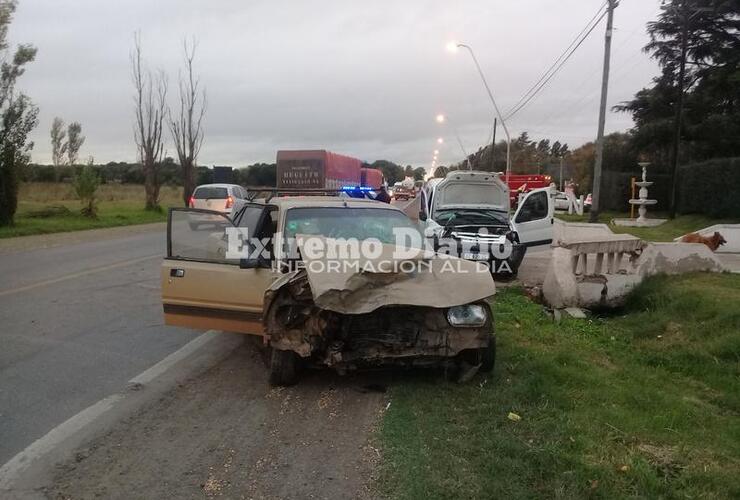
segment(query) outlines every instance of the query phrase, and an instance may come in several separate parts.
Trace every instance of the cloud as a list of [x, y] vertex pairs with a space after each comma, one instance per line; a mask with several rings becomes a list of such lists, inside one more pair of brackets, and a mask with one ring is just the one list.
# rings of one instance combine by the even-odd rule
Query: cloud
[[[448, 138], [441, 154], [442, 161], [454, 161], [461, 156], [450, 128], [435, 123], [434, 116], [441, 111], [453, 116], [467, 150], [475, 150], [490, 134], [493, 111], [468, 54], [449, 55], [443, 47], [452, 36], [472, 44], [502, 108], [508, 109], [563, 50], [601, 4], [601, 0], [450, 1], [226, 1], [212, 2], [174, 0], [113, 2], [22, 0], [10, 32], [13, 41], [37, 44], [40, 53], [20, 83], [40, 108], [40, 126], [33, 132], [35, 162], [50, 161], [49, 128], [54, 116], [82, 122], [87, 139], [82, 155], [93, 155], [97, 161], [134, 160], [129, 56], [134, 31], [141, 31], [145, 58], [150, 65], [168, 72], [173, 102], [183, 36], [195, 36], [199, 40], [196, 67], [208, 92], [205, 142], [199, 163], [243, 165], [256, 161], [273, 161], [276, 149], [298, 147], [326, 148], [368, 159], [386, 158], [405, 164], [428, 164], [438, 134]], [[544, 91], [509, 123], [513, 135], [527, 129], [533, 137], [544, 136], [578, 145], [595, 136], [604, 29], [600, 25]], [[649, 82], [657, 67], [639, 50], [645, 42], [644, 24], [657, 14], [658, 1], [623, 1], [617, 10], [610, 105], [628, 98]], [[631, 126], [630, 116], [610, 114], [606, 128], [619, 131]]]

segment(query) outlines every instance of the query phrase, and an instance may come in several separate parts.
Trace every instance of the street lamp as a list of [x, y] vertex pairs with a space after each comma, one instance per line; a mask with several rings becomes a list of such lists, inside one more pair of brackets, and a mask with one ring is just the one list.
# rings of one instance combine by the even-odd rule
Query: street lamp
[[470, 54], [493, 106], [498, 117], [502, 124], [507, 140], [506, 174], [508, 179], [511, 172], [511, 161], [510, 150], [511, 140], [509, 132], [505, 122], [496, 103], [492, 93], [472, 48], [466, 44], [450, 41], [446, 46], [448, 51], [455, 53], [457, 52], [459, 48], [465, 48]]
[[437, 140], [438, 145], [439, 144], [443, 144], [444, 142], [443, 138], [441, 137], [440, 136]]
[[448, 122], [452, 128], [459, 146], [464, 155], [466, 164], [468, 165], [468, 170], [472, 170], [472, 166], [471, 166], [467, 152], [461, 140], [459, 133], [457, 129], [451, 121], [448, 115], [441, 114], [437, 114], [435, 119], [438, 123], [443, 124], [446, 122]]

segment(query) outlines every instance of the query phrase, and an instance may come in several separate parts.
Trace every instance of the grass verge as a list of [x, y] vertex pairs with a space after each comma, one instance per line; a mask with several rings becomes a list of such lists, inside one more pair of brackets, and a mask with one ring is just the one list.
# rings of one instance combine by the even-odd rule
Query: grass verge
[[[53, 233], [159, 222], [165, 221], [167, 208], [171, 206], [181, 206], [180, 188], [162, 187], [160, 198], [163, 208], [161, 212], [144, 210], [144, 187], [139, 185], [101, 185], [98, 191], [99, 209], [97, 218], [84, 217], [80, 214], [81, 204], [74, 197], [70, 185], [61, 183], [27, 183], [22, 186], [19, 195], [20, 200], [14, 226], [0, 227], [0, 238]], [[49, 207], [66, 207], [68, 213], [40, 217], [32, 214]]]
[[[428, 373], [413, 375], [391, 389], [392, 403], [378, 431], [384, 455], [379, 486], [389, 498], [740, 498], [740, 376], [740, 275], [694, 275], [648, 279], [634, 294], [622, 315], [585, 321], [568, 320], [555, 324], [519, 290], [504, 290], [496, 297], [495, 310], [498, 340], [498, 362], [492, 377], [480, 377], [465, 385], [450, 384]], [[509, 411], [522, 417], [518, 422], [508, 418]]]
[[[599, 222], [606, 223], [613, 232], [619, 234], [631, 234], [648, 241], [671, 241], [677, 237], [715, 224], [726, 223], [738, 223], [740, 220], [734, 219], [712, 219], [706, 216], [696, 214], [679, 216], [656, 227], [639, 228], [613, 225], [611, 221], [616, 218], [628, 218], [630, 214], [623, 214], [612, 212], [599, 213]], [[588, 222], [588, 214], [580, 215], [557, 214], [556, 217], [567, 222]], [[664, 214], [652, 214], [651, 217], [662, 218]]]

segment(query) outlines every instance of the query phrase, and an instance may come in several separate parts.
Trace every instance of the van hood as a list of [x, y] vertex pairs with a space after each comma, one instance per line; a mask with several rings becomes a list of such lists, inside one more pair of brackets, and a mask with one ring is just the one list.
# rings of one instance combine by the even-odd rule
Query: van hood
[[445, 179], [438, 183], [434, 189], [431, 211], [433, 219], [439, 210], [454, 209], [474, 209], [493, 210], [504, 214], [508, 217], [510, 207], [509, 202], [509, 190], [507, 185], [501, 181], [499, 174], [490, 172], [472, 171], [455, 171], [448, 174]]
[[[364, 314], [385, 306], [399, 305], [444, 308], [462, 305], [486, 299], [495, 294], [495, 285], [488, 268], [477, 263], [449, 256], [439, 255], [432, 251], [404, 249], [403, 255], [399, 254], [398, 248], [391, 244], [379, 244], [382, 248], [378, 256], [373, 258], [343, 259], [339, 262], [352, 262], [352, 266], [343, 266], [333, 270], [326, 255], [315, 256], [312, 248], [306, 248], [308, 239], [298, 234], [297, 242], [306, 268], [283, 276], [271, 286], [273, 292], [296, 278], [298, 274], [305, 273], [308, 279], [314, 304], [320, 308], [344, 314]], [[336, 239], [312, 236], [321, 240], [325, 248], [343, 241]]]

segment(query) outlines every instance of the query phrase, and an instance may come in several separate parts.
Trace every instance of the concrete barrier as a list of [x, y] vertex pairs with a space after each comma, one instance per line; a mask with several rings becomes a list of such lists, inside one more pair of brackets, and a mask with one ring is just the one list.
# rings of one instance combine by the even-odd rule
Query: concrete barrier
[[603, 238], [607, 238], [615, 236], [606, 224], [599, 223], [595, 224], [587, 223], [580, 223], [566, 222], [556, 218], [553, 225], [553, 246], [557, 246], [571, 242], [580, 241], [588, 239], [593, 240]]
[[554, 244], [551, 261], [543, 285], [543, 295], [547, 303], [555, 309], [567, 307], [600, 308], [618, 307], [622, 305], [628, 293], [646, 277], [656, 274], [677, 274], [700, 271], [719, 272], [725, 269], [715, 254], [703, 244], [683, 243], [649, 243], [630, 235], [615, 235], [603, 224], [588, 226], [584, 224], [575, 225], [566, 222]]

